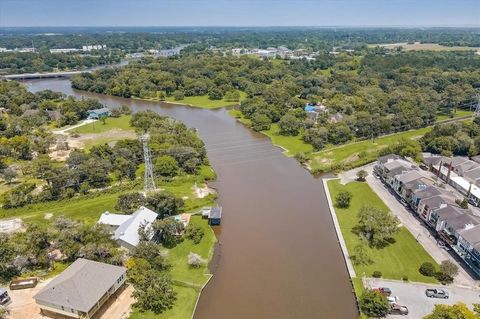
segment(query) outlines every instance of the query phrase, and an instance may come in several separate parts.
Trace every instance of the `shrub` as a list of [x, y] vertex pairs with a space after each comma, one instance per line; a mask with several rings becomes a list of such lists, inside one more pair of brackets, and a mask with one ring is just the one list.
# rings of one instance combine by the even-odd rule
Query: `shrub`
[[346, 191], [342, 191], [337, 195], [335, 199], [337, 207], [342, 208], [349, 208], [352, 196], [352, 195], [350, 192]]
[[188, 263], [191, 267], [195, 268], [199, 268], [201, 266], [205, 263], [205, 260], [199, 255], [195, 253], [191, 252], [190, 252], [188, 256]]
[[295, 156], [294, 156], [297, 161], [301, 164], [303, 164], [308, 161], [308, 158], [305, 153], [301, 152], [297, 153], [296, 152]]
[[449, 276], [449, 275], [444, 273], [440, 271], [436, 273], [435, 274], [435, 278], [443, 284], [449, 284], [453, 282], [453, 277]]
[[435, 275], [435, 268], [433, 264], [429, 262], [425, 262], [420, 266], [419, 271], [422, 275], [426, 276], [431, 277]]
[[382, 277], [382, 273], [379, 271], [375, 271], [372, 273], [372, 277], [376, 278], [380, 278]]
[[409, 279], [407, 275], [403, 275], [402, 278], [403, 281], [409, 281]]
[[390, 306], [386, 297], [379, 293], [375, 291], [371, 290], [366, 290], [361, 296], [359, 302], [360, 308], [362, 313], [370, 317], [377, 318], [381, 318], [386, 316], [389, 312]]
[[194, 244], [199, 244], [204, 235], [204, 230], [200, 227], [194, 224], [189, 224], [186, 229], [185, 233], [185, 237], [188, 239], [192, 240]]
[[458, 266], [456, 265], [452, 262], [448, 260], [444, 260], [440, 265], [440, 271], [450, 277], [454, 278], [458, 273]]

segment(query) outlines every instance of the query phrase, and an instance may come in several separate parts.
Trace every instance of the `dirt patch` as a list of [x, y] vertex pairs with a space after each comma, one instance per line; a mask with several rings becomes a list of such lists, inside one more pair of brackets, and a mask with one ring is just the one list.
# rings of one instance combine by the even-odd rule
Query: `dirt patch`
[[206, 185], [203, 187], [199, 187], [195, 184], [193, 187], [193, 190], [197, 198], [204, 198], [211, 194], [215, 194], [215, 190], [214, 190], [210, 188]]
[[105, 132], [99, 133], [93, 133], [77, 135], [72, 136], [60, 135], [56, 135], [58, 141], [64, 141], [67, 143], [69, 150], [60, 150], [52, 149], [49, 155], [52, 159], [59, 161], [65, 161], [68, 157], [71, 151], [75, 149], [84, 149], [87, 144], [95, 144], [95, 142], [100, 143], [104, 142], [109, 143], [115, 142], [122, 139], [134, 139], [137, 137], [135, 131], [128, 131], [119, 129], [116, 129]]

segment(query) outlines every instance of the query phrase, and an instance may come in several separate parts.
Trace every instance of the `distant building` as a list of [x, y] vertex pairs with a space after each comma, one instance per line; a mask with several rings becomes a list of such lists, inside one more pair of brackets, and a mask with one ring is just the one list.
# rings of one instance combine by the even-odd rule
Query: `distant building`
[[148, 230], [159, 215], [148, 208], [142, 206], [137, 211], [130, 215], [114, 214], [109, 213], [108, 211], [102, 214], [98, 222], [99, 224], [103, 224], [108, 226], [112, 234], [113, 239], [116, 240], [119, 245], [129, 250], [134, 248], [140, 243], [140, 237], [138, 233], [140, 227], [144, 225]]
[[107, 48], [107, 46], [105, 45], [85, 45], [87, 46], [82, 46], [82, 50], [86, 52], [88, 52], [94, 50], [102, 50]]
[[126, 268], [79, 258], [33, 297], [39, 306], [42, 314], [57, 317], [57, 316], [86, 319], [92, 318], [100, 308], [119, 288], [123, 286], [126, 280]]
[[88, 110], [88, 119], [95, 119], [97, 120], [104, 116], [108, 117], [109, 115], [110, 117], [110, 110], [107, 108], [99, 108], [101, 109]]
[[46, 114], [49, 118], [49, 119], [53, 121], [60, 120], [62, 117], [61, 113], [57, 111], [53, 111], [49, 110], [44, 111], [36, 109], [29, 109], [31, 110], [26, 110], [22, 115], [23, 117], [27, 117], [34, 116], [40, 114], [42, 113], [40, 112], [46, 112], [43, 114]]
[[61, 49], [50, 49], [50, 53], [54, 54], [57, 53], [70, 53], [74, 52], [81, 51], [80, 49], [72, 48], [65, 48]]

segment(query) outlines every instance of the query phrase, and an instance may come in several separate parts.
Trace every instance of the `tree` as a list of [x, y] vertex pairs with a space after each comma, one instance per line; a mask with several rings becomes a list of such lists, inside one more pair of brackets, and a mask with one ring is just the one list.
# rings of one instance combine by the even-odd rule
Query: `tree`
[[139, 308], [142, 311], [151, 311], [158, 314], [172, 307], [176, 299], [176, 294], [173, 289], [171, 279], [167, 273], [159, 271], [152, 267], [150, 263], [146, 260], [141, 258], [131, 258], [128, 263], [128, 269], [127, 273], [128, 279], [134, 287], [133, 297], [135, 298], [135, 306]]
[[161, 176], [168, 177], [172, 177], [176, 176], [179, 168], [177, 161], [171, 156], [166, 155], [158, 157], [155, 161], [155, 173]]
[[436, 271], [435, 268], [435, 267], [432, 263], [428, 262], [425, 262], [420, 266], [419, 271], [422, 275], [430, 277], [434, 276]]
[[263, 114], [259, 113], [261, 114], [255, 113], [257, 114], [254, 114], [251, 121], [252, 121], [252, 128], [256, 131], [258, 131], [269, 130], [271, 126], [271, 120], [267, 115]]
[[182, 91], [175, 91], [174, 95], [174, 99], [177, 101], [184, 100], [185, 96], [184, 92]]
[[171, 193], [165, 191], [157, 192], [149, 195], [146, 200], [146, 206], [159, 214], [159, 218], [163, 218], [165, 216], [172, 216], [177, 214], [183, 209], [184, 203], [183, 199], [177, 197]]
[[131, 252], [131, 256], [138, 259], [143, 259], [149, 262], [150, 265], [155, 269], [161, 271], [168, 270], [170, 267], [165, 257], [165, 254], [161, 245], [151, 241], [141, 241], [133, 251]]
[[351, 257], [352, 261], [355, 265], [368, 265], [372, 263], [373, 262], [368, 252], [367, 248], [364, 244], [360, 243], [354, 247], [353, 256]]
[[366, 290], [361, 296], [359, 301], [361, 312], [370, 317], [377, 318], [381, 318], [386, 317], [389, 312], [390, 308], [388, 301], [385, 296], [376, 291], [372, 290]]
[[348, 208], [350, 205], [352, 194], [348, 191], [341, 191], [335, 198], [336, 203], [337, 207], [342, 208]]
[[120, 195], [117, 199], [117, 203], [114, 209], [130, 214], [137, 210], [140, 206], [142, 206], [146, 204], [146, 200], [143, 194], [142, 194], [138, 192], [133, 192], [135, 193], [128, 193]]
[[356, 228], [360, 235], [366, 239], [372, 246], [379, 247], [383, 247], [387, 245], [391, 242], [393, 235], [399, 231], [398, 225], [400, 223], [397, 217], [386, 211], [370, 206], [363, 206], [358, 213], [358, 224]]
[[445, 260], [441, 262], [440, 267], [440, 271], [445, 274], [453, 278], [458, 275], [459, 270], [458, 266], [449, 260]]
[[217, 88], [212, 88], [208, 93], [208, 95], [209, 99], [214, 100], [221, 100], [223, 98], [223, 94], [221, 90]]
[[225, 100], [229, 101], [230, 102], [238, 102], [240, 99], [240, 94], [239, 92], [235, 90], [236, 91], [230, 91], [226, 92], [225, 96]]
[[201, 266], [205, 263], [205, 260], [199, 255], [195, 253], [191, 252], [190, 252], [188, 256], [188, 263], [191, 267], [195, 268], [199, 268]]
[[194, 244], [199, 244], [204, 235], [204, 230], [196, 224], [190, 223], [186, 228], [184, 236], [188, 239], [192, 240]]
[[287, 114], [282, 117], [278, 123], [280, 130], [279, 134], [289, 136], [295, 136], [299, 134], [299, 131], [301, 127], [301, 120], [300, 120], [296, 117], [290, 114]]
[[432, 313], [422, 318], [425, 319], [479, 319], [478, 315], [472, 311], [463, 303], [458, 303], [454, 305], [449, 305], [439, 304], [435, 305], [435, 307]]
[[161, 242], [162, 242], [165, 247], [170, 248], [175, 246], [180, 239], [179, 235], [183, 230], [183, 224], [179, 222], [172, 218], [167, 218], [163, 219], [157, 220], [152, 225], [155, 235], [154, 236]]
[[105, 125], [106, 124], [107, 116], [105, 115], [101, 115], [99, 118], [99, 119], [102, 123], [102, 125]]
[[136, 178], [136, 169], [137, 167], [135, 163], [122, 157], [117, 157], [115, 161], [114, 170], [119, 181], [120, 180], [121, 181], [126, 178], [133, 180]]
[[366, 178], [368, 175], [368, 174], [365, 170], [361, 170], [356, 173], [357, 179], [358, 181], [362, 181], [362, 182], [366, 180]]
[[4, 180], [8, 183], [11, 183], [17, 176], [17, 172], [14, 168], [10, 167], [6, 167], [2, 172], [2, 176]]

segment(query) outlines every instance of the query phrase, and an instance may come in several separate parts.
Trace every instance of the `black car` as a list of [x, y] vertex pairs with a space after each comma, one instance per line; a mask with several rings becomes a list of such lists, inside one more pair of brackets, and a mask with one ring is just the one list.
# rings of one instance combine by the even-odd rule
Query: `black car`
[[3, 288], [0, 288], [0, 305], [4, 305], [8, 303], [10, 300], [10, 296], [8, 294], [7, 290]]

